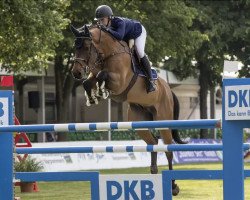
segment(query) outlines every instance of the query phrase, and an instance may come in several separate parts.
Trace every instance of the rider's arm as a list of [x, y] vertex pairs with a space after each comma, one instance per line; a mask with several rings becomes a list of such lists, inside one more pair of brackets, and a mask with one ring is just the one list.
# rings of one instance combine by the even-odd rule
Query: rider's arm
[[116, 18], [112, 19], [111, 25], [108, 29], [108, 30], [116, 39], [121, 40], [124, 38], [125, 33], [125, 29], [126, 25], [125, 26], [125, 21], [120, 18]]

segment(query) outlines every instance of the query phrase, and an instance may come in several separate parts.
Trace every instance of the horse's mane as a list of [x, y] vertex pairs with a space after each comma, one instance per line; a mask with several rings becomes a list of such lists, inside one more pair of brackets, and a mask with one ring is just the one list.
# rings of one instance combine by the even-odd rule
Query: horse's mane
[[119, 43], [123, 46], [124, 46], [124, 45], [128, 47], [128, 46], [127, 42], [123, 41], [121, 41], [117, 39], [108, 31], [106, 27], [101, 25], [95, 24], [90, 24], [88, 25], [87, 25], [89, 29], [90, 30], [94, 28], [97, 28], [110, 36], [113, 40], [118, 42]]
[[[75, 44], [76, 48], [78, 48], [82, 47], [84, 38], [85, 39], [89, 39], [93, 41], [92, 35], [90, 31], [90, 30], [95, 28], [99, 30], [100, 32], [99, 41], [99, 43], [102, 36], [101, 34], [103, 33], [109, 37], [109, 38], [113, 40], [114, 44], [115, 45], [119, 44], [120, 45], [126, 50], [124, 51], [130, 52], [130, 50], [128, 46], [127, 42], [118, 40], [108, 31], [106, 27], [98, 24], [85, 24], [81, 28], [75, 29], [72, 25], [72, 31], [75, 35], [76, 37]], [[112, 45], [110, 43], [106, 45], [110, 45], [108, 46]], [[117, 48], [119, 48], [118, 46]]]
[[[89, 32], [91, 29], [95, 29], [95, 28], [99, 30], [101, 34], [102, 32], [104, 33], [110, 38], [114, 41], [112, 42], [118, 43], [122, 46], [130, 51], [128, 46], [127, 42], [118, 40], [108, 31], [106, 27], [102, 25], [96, 24], [90, 23], [92, 24], [86, 24], [82, 26], [83, 27], [77, 29], [79, 35], [81, 36], [77, 37], [78, 39], [78, 43], [80, 43], [80, 46], [81, 46], [83, 38], [87, 38], [91, 39], [91, 33]], [[77, 45], [78, 47], [79, 45], [79, 44]], [[80, 37], [80, 41], [79, 39]], [[76, 41], [77, 43], [77, 40]]]

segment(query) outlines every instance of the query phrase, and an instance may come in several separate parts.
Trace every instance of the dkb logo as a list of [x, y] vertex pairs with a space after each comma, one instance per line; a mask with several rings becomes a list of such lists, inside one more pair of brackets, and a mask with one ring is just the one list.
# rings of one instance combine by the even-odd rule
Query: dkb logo
[[[123, 196], [124, 199], [130, 199], [130, 195], [131, 196], [133, 200], [137, 200], [144, 199], [150, 200], [154, 199], [155, 195], [155, 193], [153, 187], [153, 183], [150, 181], [146, 180], [143, 180], [139, 181], [124, 181], [122, 186], [119, 182], [115, 181], [107, 181], [107, 199], [112, 200], [117, 200], [121, 197]], [[140, 192], [138, 195], [135, 190], [136, 186], [139, 186], [140, 190]]]
[[250, 85], [236, 85], [234, 86], [225, 86], [225, 119], [228, 120], [249, 120], [250, 118]]
[[100, 195], [100, 199], [105, 200], [127, 200], [131, 199], [136, 200], [154, 200], [163, 199], [162, 192], [162, 178], [161, 174], [154, 175], [150, 174], [145, 175], [145, 174], [118, 174], [114, 175], [99, 175], [99, 185], [100, 189], [99, 191]]
[[236, 106], [241, 107], [250, 107], [250, 90], [241, 90], [235, 91], [229, 90], [228, 93], [228, 104], [229, 108], [236, 107]]

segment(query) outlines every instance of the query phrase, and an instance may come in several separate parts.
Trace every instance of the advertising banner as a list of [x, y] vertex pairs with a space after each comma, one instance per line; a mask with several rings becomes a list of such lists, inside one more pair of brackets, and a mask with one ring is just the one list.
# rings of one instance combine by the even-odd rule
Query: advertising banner
[[[43, 163], [44, 167], [44, 171], [60, 171], [83, 170], [88, 170], [111, 169], [127, 168], [138, 167], [149, 167], [151, 163], [151, 156], [149, 152], [130, 152], [126, 153], [83, 153], [47, 154], [42, 154], [30, 155]], [[204, 162], [220, 162], [222, 159], [222, 152], [218, 151], [182, 151], [180, 152], [174, 152], [174, 158], [173, 162], [177, 164], [185, 163]], [[90, 141], [68, 142], [59, 142], [37, 143], [32, 143], [33, 147], [49, 147], [82, 146], [103, 146], [107, 145], [120, 146], [125, 144], [128, 145], [145, 145], [145, 142], [141, 140], [136, 140], [134, 141]], [[191, 139], [188, 144], [217, 144], [221, 141], [210, 139], [204, 140], [200, 139]], [[169, 165], [164, 152], [158, 152], [157, 160], [158, 166]], [[161, 145], [163, 141], [159, 140], [159, 145]]]
[[[174, 152], [174, 163], [186, 163], [205, 162], [217, 162], [222, 161], [222, 152], [220, 151], [177, 151], [179, 152]], [[189, 142], [189, 144], [218, 144], [222, 142], [220, 140], [208, 139], [191, 139]]]

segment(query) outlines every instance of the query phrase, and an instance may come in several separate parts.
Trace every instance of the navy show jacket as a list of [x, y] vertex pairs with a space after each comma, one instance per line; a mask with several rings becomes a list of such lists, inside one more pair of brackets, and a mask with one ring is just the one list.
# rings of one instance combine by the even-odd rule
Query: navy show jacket
[[113, 17], [113, 19], [111, 19], [111, 25], [109, 26], [107, 30], [118, 40], [123, 40], [127, 42], [127, 41], [131, 39], [135, 39], [141, 35], [142, 31], [142, 27], [141, 23], [135, 20], [130, 19], [126, 18], [118, 17]]

